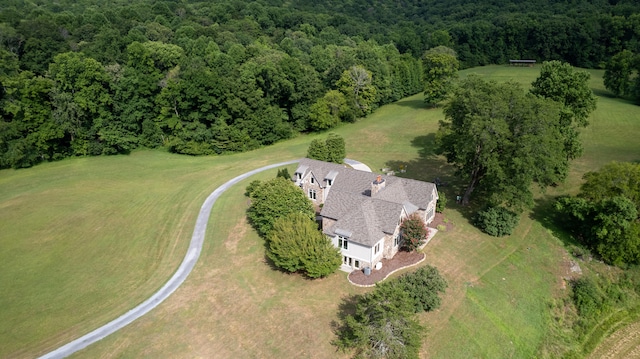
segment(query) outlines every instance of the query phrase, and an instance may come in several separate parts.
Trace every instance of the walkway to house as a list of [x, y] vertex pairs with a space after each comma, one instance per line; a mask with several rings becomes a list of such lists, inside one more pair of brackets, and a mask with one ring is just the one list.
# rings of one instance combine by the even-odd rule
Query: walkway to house
[[[190, 243], [182, 263], [172, 277], [167, 281], [163, 287], [142, 303], [114, 320], [77, 339], [62, 346], [57, 349], [42, 356], [39, 358], [64, 358], [102, 339], [126, 326], [155, 308], [172, 294], [186, 279], [193, 269], [201, 253], [207, 225], [213, 205], [222, 194], [233, 185], [262, 171], [297, 163], [300, 160], [292, 160], [266, 166], [247, 172], [228, 181], [216, 189], [207, 197], [200, 210], [196, 222]], [[366, 167], [370, 171], [369, 167], [357, 161], [345, 159], [345, 163], [352, 163], [362, 169]]]

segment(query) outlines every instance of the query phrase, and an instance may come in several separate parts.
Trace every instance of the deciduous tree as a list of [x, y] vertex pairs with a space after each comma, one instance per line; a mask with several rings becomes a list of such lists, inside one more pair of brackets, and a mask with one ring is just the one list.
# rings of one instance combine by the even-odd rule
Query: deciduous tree
[[605, 87], [617, 96], [622, 96], [631, 95], [633, 82], [631, 77], [635, 69], [638, 58], [635, 54], [628, 50], [623, 50], [623, 51], [611, 57], [611, 59], [607, 62], [603, 79]]
[[579, 137], [579, 129], [588, 126], [588, 116], [596, 109], [596, 98], [589, 85], [590, 75], [587, 71], [576, 71], [570, 64], [557, 61], [543, 62], [539, 77], [532, 84], [530, 92], [538, 96], [556, 101], [563, 105], [563, 109], [558, 126], [564, 138], [564, 149], [567, 159], [574, 159], [580, 156], [582, 152], [582, 147]]
[[311, 202], [301, 190], [290, 180], [279, 177], [263, 182], [259, 186], [254, 186], [248, 193], [250, 194], [251, 204], [247, 212], [247, 216], [258, 233], [262, 236], [266, 236], [272, 229], [276, 220], [291, 213], [300, 213], [312, 221], [315, 217], [315, 211]]
[[423, 77], [424, 85], [424, 100], [428, 105], [433, 106], [445, 99], [448, 93], [452, 90], [453, 82], [458, 76], [459, 63], [455, 51], [445, 46], [439, 46], [426, 51], [422, 58], [424, 75]]
[[355, 313], [346, 316], [338, 333], [338, 339], [333, 343], [343, 350], [355, 349], [357, 358], [418, 358], [418, 354], [421, 344], [421, 336], [424, 330], [414, 317], [414, 301], [405, 290], [404, 286], [395, 281], [376, 285], [375, 290], [355, 298]]
[[429, 230], [426, 225], [426, 224], [417, 213], [413, 213], [403, 220], [400, 226], [400, 230], [402, 238], [402, 247], [408, 251], [415, 251], [423, 244], [424, 244], [429, 234]]
[[351, 107], [355, 110], [358, 117], [368, 115], [373, 109], [373, 105], [375, 104], [377, 88], [372, 83], [372, 75], [368, 70], [361, 66], [353, 66], [346, 70], [345, 70], [340, 78], [336, 83], [339, 89], [349, 101]]
[[601, 170], [585, 174], [585, 182], [582, 186], [578, 197], [562, 197], [557, 200], [555, 206], [561, 215], [558, 219], [561, 224], [571, 230], [578, 239], [609, 263], [622, 266], [640, 262], [640, 226], [638, 219], [640, 204], [640, 165], [628, 163], [618, 163], [614, 162], [605, 166]]
[[468, 205], [472, 193], [479, 187], [484, 191], [483, 201], [490, 205], [504, 205], [518, 210], [533, 204], [531, 185], [535, 181], [542, 186], [561, 182], [566, 177], [568, 164], [563, 149], [563, 138], [558, 125], [560, 116], [559, 106], [553, 101], [536, 97], [525, 93], [518, 84], [487, 82], [474, 75], [463, 81], [444, 110], [446, 120], [441, 122], [437, 137], [439, 147], [449, 163], [453, 163], [457, 168], [457, 173], [468, 182], [462, 198], [462, 205]]
[[441, 301], [440, 294], [445, 292], [448, 285], [446, 281], [440, 274], [437, 268], [427, 265], [413, 272], [405, 274], [398, 278], [398, 282], [414, 301], [414, 310], [416, 313], [424, 311], [431, 311], [439, 308]]

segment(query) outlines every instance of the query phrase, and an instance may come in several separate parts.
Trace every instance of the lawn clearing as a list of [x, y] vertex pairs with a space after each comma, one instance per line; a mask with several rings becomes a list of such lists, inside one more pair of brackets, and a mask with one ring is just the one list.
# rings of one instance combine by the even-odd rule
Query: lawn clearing
[[[264, 165], [303, 156], [311, 139], [327, 137], [321, 134], [295, 139], [249, 153], [220, 157], [197, 157], [177, 156], [157, 151], [140, 151], [127, 156], [70, 159], [21, 171], [0, 170], [0, 279], [7, 289], [0, 299], [0, 357], [31, 357], [81, 335], [137, 305], [169, 278], [183, 257], [200, 205], [213, 189], [237, 175]], [[378, 109], [368, 118], [334, 129], [347, 140], [347, 156], [365, 163], [375, 170], [405, 164], [409, 177], [431, 181], [436, 177], [449, 184], [442, 188], [450, 199], [446, 217], [455, 224], [452, 231], [440, 232], [426, 248], [428, 264], [435, 265], [450, 283], [440, 310], [420, 316], [428, 329], [421, 356], [434, 358], [503, 357], [533, 357], [546, 333], [548, 304], [553, 294], [561, 292], [560, 270], [564, 254], [561, 242], [537, 221], [525, 215], [511, 238], [487, 237], [469, 224], [468, 210], [456, 206], [453, 200], [461, 187], [450, 166], [432, 152], [439, 119], [443, 118], [441, 109], [424, 109], [421, 94]], [[74, 356], [79, 357], [303, 357], [326, 358], [344, 357], [329, 344], [341, 297], [367, 290], [348, 285], [343, 272], [315, 282], [271, 269], [264, 259], [264, 245], [243, 219], [248, 200], [242, 194], [250, 180], [275, 176], [275, 169], [238, 184], [220, 198], [213, 210], [203, 253], [188, 280], [161, 306], [120, 331]], [[560, 193], [574, 193], [584, 172], [594, 170], [611, 160], [639, 160], [640, 144], [634, 137], [640, 129], [639, 107], [616, 99], [601, 96], [590, 127], [583, 132], [585, 155], [573, 164], [569, 181], [539, 196], [540, 200]], [[462, 72], [477, 72], [488, 78], [513, 79], [528, 84], [537, 76], [538, 68], [491, 66]], [[602, 71], [592, 71], [592, 84], [600, 90]]]

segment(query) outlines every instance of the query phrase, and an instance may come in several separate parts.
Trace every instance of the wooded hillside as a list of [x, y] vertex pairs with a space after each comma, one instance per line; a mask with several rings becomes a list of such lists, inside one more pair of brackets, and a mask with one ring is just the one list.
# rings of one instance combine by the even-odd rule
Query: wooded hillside
[[497, 1], [482, 5], [463, 0], [449, 2], [423, 1], [256, 1], [177, 2], [161, 1], [45, 1], [25, 2], [1, 1], [0, 10], [0, 168], [24, 167], [69, 156], [126, 153], [137, 147], [167, 147], [170, 151], [192, 155], [237, 152], [268, 145], [301, 132], [325, 130], [342, 121], [354, 121], [382, 105], [423, 90], [420, 57], [426, 49], [442, 45], [455, 48], [463, 67], [506, 62], [509, 58], [559, 59], [581, 67], [597, 67], [625, 48], [640, 53], [640, 8], [632, 0], [613, 2]]

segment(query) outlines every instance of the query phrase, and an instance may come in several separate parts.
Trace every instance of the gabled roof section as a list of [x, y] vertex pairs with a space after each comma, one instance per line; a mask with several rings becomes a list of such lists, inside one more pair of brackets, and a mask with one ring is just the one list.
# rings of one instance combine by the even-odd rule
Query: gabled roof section
[[295, 172], [296, 173], [300, 173], [304, 175], [309, 168], [309, 166], [307, 165], [301, 165], [303, 164], [299, 165]]
[[[338, 220], [331, 227], [322, 229], [324, 233], [331, 236], [338, 235], [344, 235], [344, 233], [351, 233], [351, 235], [346, 237], [350, 240], [368, 246], [373, 246], [387, 234], [393, 234], [396, 228], [403, 209], [402, 205], [385, 201], [381, 201], [376, 199], [360, 196], [359, 200], [353, 201], [354, 197], [343, 198], [339, 195], [332, 192], [328, 195], [334, 199], [324, 202], [330, 204], [329, 206], [325, 205], [322, 210], [321, 215]], [[327, 212], [338, 213], [338, 219], [327, 215]]]
[[333, 169], [328, 173], [327, 174], [324, 179], [331, 180], [335, 180], [339, 172]]
[[331, 189], [328, 193], [321, 211], [321, 216], [330, 218], [336, 221], [331, 228], [322, 229], [326, 234], [334, 236], [339, 231], [352, 234], [349, 239], [362, 244], [372, 246], [387, 234], [394, 233], [403, 210], [408, 214], [412, 213], [420, 209], [427, 209], [429, 204], [437, 197], [436, 184], [398, 177], [381, 175], [381, 179], [385, 182], [384, 187], [371, 197], [371, 185], [379, 175], [374, 173], [361, 171], [342, 165], [309, 159], [301, 159], [296, 173], [302, 173], [305, 177], [310, 170], [316, 179], [333, 180]]

